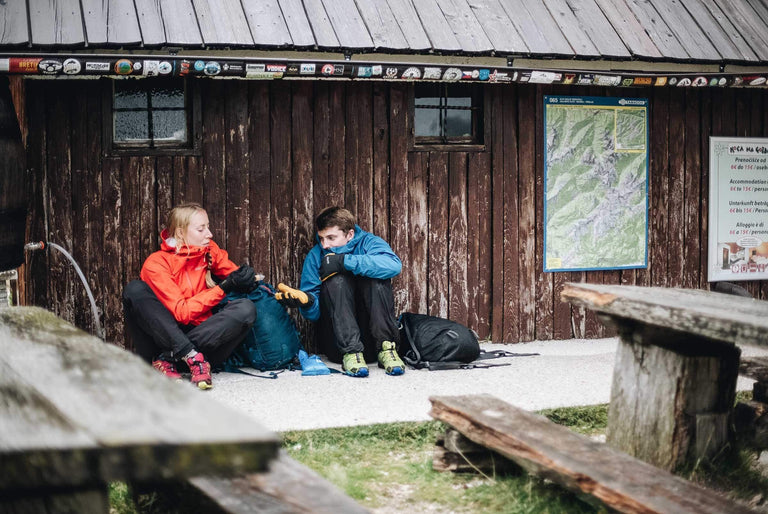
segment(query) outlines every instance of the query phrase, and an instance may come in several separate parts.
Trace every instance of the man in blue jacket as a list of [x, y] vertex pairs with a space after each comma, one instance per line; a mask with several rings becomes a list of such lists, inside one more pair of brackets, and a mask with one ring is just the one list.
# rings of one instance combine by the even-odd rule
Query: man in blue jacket
[[400, 273], [403, 263], [382, 238], [361, 229], [356, 223], [354, 215], [346, 209], [335, 206], [324, 209], [315, 219], [317, 244], [311, 249], [304, 261], [299, 290], [280, 284], [275, 298], [286, 306], [299, 307], [302, 315], [310, 321], [318, 322], [319, 348], [332, 362], [341, 362], [344, 373], [356, 377], [368, 377], [367, 363], [376, 360], [388, 375], [402, 375], [406, 368], [397, 353], [399, 333], [394, 312], [394, 301], [390, 279]]

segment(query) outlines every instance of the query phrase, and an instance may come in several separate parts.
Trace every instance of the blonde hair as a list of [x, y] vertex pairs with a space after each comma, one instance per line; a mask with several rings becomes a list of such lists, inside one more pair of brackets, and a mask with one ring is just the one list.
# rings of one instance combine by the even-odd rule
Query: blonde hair
[[[198, 203], [194, 202], [189, 202], [174, 207], [170, 212], [168, 217], [167, 228], [169, 236], [176, 239], [176, 251], [178, 252], [179, 248], [182, 244], [187, 245], [184, 235], [191, 222], [192, 216], [199, 212], [206, 212], [204, 208]], [[206, 285], [211, 288], [216, 286], [216, 282], [213, 280], [211, 272], [211, 257], [209, 253], [206, 253], [206, 258], [208, 269], [205, 276]]]

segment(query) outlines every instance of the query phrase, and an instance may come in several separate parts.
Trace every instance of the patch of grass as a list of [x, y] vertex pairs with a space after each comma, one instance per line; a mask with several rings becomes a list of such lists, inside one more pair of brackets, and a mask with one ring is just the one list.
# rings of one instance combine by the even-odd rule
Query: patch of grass
[[548, 409], [538, 412], [555, 423], [566, 426], [579, 433], [586, 435], [594, 435], [604, 432], [607, 425], [608, 408], [608, 404], [598, 404], [600, 405]]
[[370, 508], [386, 507], [390, 510], [408, 510], [414, 512], [426, 510], [465, 512], [508, 512], [513, 513], [544, 512], [600, 512], [563, 489], [530, 477], [524, 473], [479, 475], [437, 472], [432, 469], [432, 454], [437, 436], [445, 430], [445, 424], [434, 421], [422, 423], [403, 423], [289, 432], [283, 434], [284, 445], [291, 456], [314, 470], [339, 487], [348, 495]]
[[132, 498], [131, 492], [127, 484], [120, 482], [113, 482], [108, 484], [108, 494], [110, 509], [110, 514], [138, 514]]

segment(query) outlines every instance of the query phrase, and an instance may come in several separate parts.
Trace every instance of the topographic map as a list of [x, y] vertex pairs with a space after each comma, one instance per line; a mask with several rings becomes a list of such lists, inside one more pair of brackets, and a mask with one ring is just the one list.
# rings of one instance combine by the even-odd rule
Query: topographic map
[[545, 96], [545, 271], [638, 268], [647, 266], [647, 99], [625, 98]]

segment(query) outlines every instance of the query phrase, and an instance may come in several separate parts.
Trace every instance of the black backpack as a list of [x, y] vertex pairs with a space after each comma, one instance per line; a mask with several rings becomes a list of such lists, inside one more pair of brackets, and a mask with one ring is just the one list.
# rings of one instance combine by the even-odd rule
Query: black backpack
[[511, 356], [523, 356], [539, 354], [517, 354], [501, 350], [488, 352], [481, 350], [476, 333], [462, 324], [441, 317], [410, 313], [402, 313], [399, 319], [401, 344], [398, 351], [405, 362], [413, 368], [434, 370], [453, 369], [466, 369], [508, 365], [509, 363], [502, 364], [474, 363], [474, 361]]

